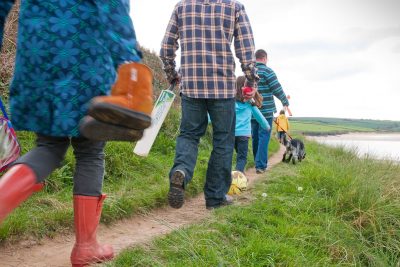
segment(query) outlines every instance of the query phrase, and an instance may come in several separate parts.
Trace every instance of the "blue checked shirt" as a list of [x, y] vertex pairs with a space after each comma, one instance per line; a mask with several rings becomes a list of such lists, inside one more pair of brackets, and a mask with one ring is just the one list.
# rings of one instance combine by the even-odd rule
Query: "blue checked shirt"
[[180, 72], [181, 76], [180, 89], [183, 94], [191, 98], [222, 99], [233, 98], [236, 93], [235, 61], [231, 49], [231, 44], [234, 39], [235, 53], [241, 64], [246, 77], [250, 77], [250, 73], [255, 72], [254, 43], [251, 26], [243, 5], [236, 1], [232, 0], [182, 0], [175, 6], [161, 46], [160, 57], [164, 64], [164, 70], [170, 78], [176, 75], [175, 66], [176, 51], [179, 47], [178, 40], [180, 40], [181, 54], [181, 61]]

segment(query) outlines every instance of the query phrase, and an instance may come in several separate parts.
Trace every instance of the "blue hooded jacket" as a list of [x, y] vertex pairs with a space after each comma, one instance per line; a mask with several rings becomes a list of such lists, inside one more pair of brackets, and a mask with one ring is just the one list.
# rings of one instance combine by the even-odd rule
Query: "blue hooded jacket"
[[264, 130], [270, 130], [270, 125], [264, 117], [261, 112], [256, 106], [252, 106], [249, 102], [244, 102], [236, 101], [236, 119], [235, 136], [251, 136], [251, 121], [252, 115]]

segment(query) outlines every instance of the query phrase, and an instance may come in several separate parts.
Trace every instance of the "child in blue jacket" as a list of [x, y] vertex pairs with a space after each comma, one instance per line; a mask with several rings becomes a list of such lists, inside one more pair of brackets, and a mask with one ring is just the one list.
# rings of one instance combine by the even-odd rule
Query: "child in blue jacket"
[[262, 100], [260, 95], [256, 95], [255, 100], [245, 101], [243, 94], [243, 89], [245, 85], [245, 76], [238, 76], [236, 84], [237, 88], [236, 101], [235, 105], [236, 109], [236, 115], [235, 138], [235, 149], [237, 153], [236, 170], [243, 173], [247, 162], [248, 146], [248, 142], [251, 135], [251, 121], [252, 115], [263, 129], [270, 131], [270, 126], [256, 105], [262, 105]]

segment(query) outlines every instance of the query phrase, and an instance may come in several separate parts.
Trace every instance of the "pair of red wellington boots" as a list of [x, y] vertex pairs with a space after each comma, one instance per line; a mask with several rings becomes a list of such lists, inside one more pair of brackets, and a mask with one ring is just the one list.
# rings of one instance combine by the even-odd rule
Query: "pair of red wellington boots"
[[80, 124], [80, 131], [82, 135], [89, 139], [101, 141], [135, 141], [140, 139], [143, 135], [143, 130], [147, 128], [151, 125], [151, 114], [153, 107], [153, 96], [152, 83], [153, 77], [151, 69], [145, 65], [138, 63], [128, 63], [119, 66], [117, 80], [113, 86], [110, 96], [104, 96], [96, 97], [91, 101], [88, 111], [88, 115], [83, 118]]
[[[112, 247], [108, 245], [100, 245], [97, 241], [96, 234], [101, 215], [103, 202], [105, 198], [105, 195], [95, 197], [87, 196], [75, 195], [73, 199], [74, 213], [74, 221], [76, 241], [71, 254], [71, 262], [73, 267], [86, 266], [93, 263], [101, 262], [112, 259], [114, 255]], [[37, 183], [35, 174], [31, 168], [23, 164], [20, 164], [12, 166], [9, 171], [2, 176], [0, 180], [0, 224], [13, 210], [34, 193], [40, 191], [43, 187], [43, 183]]]

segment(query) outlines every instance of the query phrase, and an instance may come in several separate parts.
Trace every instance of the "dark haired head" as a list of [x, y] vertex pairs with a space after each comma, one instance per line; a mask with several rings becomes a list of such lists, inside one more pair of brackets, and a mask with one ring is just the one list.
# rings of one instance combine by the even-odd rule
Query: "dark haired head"
[[285, 110], [283, 108], [280, 112], [281, 116], [283, 114], [284, 115], [285, 114]]
[[242, 89], [245, 85], [245, 80], [246, 80], [245, 76], [238, 76], [236, 82], [236, 100], [241, 101], [239, 102], [244, 102], [244, 98], [243, 94]]
[[256, 59], [260, 59], [267, 58], [267, 52], [265, 50], [261, 49], [260, 49], [256, 51], [255, 55]]

